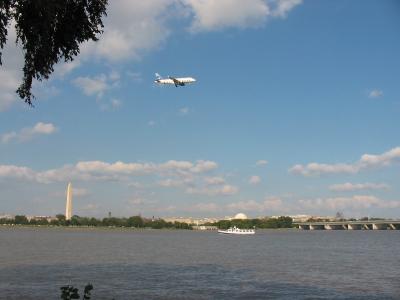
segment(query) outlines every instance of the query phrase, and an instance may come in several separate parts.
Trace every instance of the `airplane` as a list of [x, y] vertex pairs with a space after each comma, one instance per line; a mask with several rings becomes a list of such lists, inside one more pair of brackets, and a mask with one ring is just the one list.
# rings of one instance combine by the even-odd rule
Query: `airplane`
[[196, 82], [196, 81], [197, 80], [192, 77], [187, 77], [179, 78], [168, 76], [168, 78], [163, 78], [157, 73], [155, 73], [156, 79], [154, 82], [158, 84], [174, 84], [175, 86], [176, 87], [181, 86], [185, 86], [186, 84], [190, 84]]

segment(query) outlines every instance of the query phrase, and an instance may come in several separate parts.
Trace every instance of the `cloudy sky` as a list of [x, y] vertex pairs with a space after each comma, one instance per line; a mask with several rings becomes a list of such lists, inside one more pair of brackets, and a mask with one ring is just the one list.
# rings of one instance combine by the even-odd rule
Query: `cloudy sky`
[[[400, 4], [394, 0], [315, 1], [299, 0], [119, 0], [110, 2], [104, 33], [99, 42], [83, 44], [81, 54], [73, 63], [59, 65], [49, 81], [35, 84], [35, 108], [28, 107], [16, 98], [15, 91], [21, 79], [22, 53], [14, 46], [15, 34], [11, 29], [8, 46], [4, 49], [4, 64], [0, 69], [0, 213], [52, 215], [64, 211], [66, 184], [71, 181], [74, 188], [74, 214], [101, 217], [110, 211], [117, 216], [128, 216], [140, 213], [145, 216], [224, 216], [242, 212], [254, 217], [281, 214], [308, 214], [333, 215], [339, 210], [347, 217], [377, 216], [400, 217], [400, 58]], [[158, 87], [153, 83], [155, 71], [165, 76], [194, 76], [199, 82], [187, 87]]]

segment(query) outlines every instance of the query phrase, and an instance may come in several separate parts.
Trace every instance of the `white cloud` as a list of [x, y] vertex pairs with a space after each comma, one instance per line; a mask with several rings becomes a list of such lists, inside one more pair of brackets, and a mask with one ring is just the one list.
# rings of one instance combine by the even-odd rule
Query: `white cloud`
[[256, 166], [263, 166], [268, 164], [268, 161], [266, 160], [259, 160], [256, 162]]
[[354, 174], [360, 172], [361, 170], [373, 167], [380, 167], [387, 166], [391, 165], [400, 159], [400, 147], [397, 147], [378, 155], [366, 154], [362, 155], [359, 161], [352, 164], [346, 164], [342, 163], [334, 164], [330, 164], [310, 163], [306, 165], [297, 164], [290, 168], [288, 172], [295, 174], [299, 174], [305, 176], [316, 176], [324, 174], [340, 174], [338, 173]]
[[258, 211], [262, 210], [262, 205], [259, 203], [253, 200], [249, 200], [247, 201], [242, 201], [228, 204], [227, 207], [229, 210], [234, 211]]
[[273, 1], [259, 0], [220, 0], [216, 1], [192, 0], [150, 0], [142, 1], [121, 0], [109, 2], [108, 15], [105, 21], [104, 33], [98, 42], [86, 43], [82, 50], [82, 56], [87, 58], [96, 57], [113, 62], [132, 59], [140, 59], [144, 52], [160, 47], [170, 35], [172, 30], [168, 23], [172, 20], [189, 20], [190, 31], [195, 32], [221, 30], [227, 28], [238, 28], [257, 27], [263, 25], [268, 17], [286, 17], [289, 11], [302, 2], [301, 0], [277, 0]]
[[310, 163], [305, 166], [298, 164], [292, 167], [289, 171], [294, 174], [301, 174], [305, 176], [318, 175], [323, 174], [346, 173], [352, 174], [357, 173], [360, 169], [358, 165], [340, 164], [334, 164], [334, 165], [315, 163]]
[[[90, 193], [87, 189], [83, 188], [76, 187], [74, 186], [72, 190], [73, 196], [74, 197], [78, 197], [76, 198], [83, 197], [89, 195], [90, 195]], [[54, 197], [66, 197], [66, 190], [65, 192], [61, 192], [61, 191], [59, 192], [51, 193], [50, 196]]]
[[193, 0], [184, 0], [183, 2], [188, 10], [188, 12], [193, 18], [190, 28], [192, 32], [210, 31], [221, 30], [227, 28], [239, 28], [258, 27], [263, 25], [268, 18], [280, 17], [283, 18], [287, 16], [288, 12], [298, 5], [302, 3], [302, 0], [277, 0], [273, 1], [257, 0], [221, 0], [215, 1]]
[[211, 161], [198, 160], [194, 166], [190, 169], [191, 172], [196, 173], [202, 173], [210, 171], [216, 169], [218, 166], [217, 162]]
[[241, 28], [258, 26], [264, 23], [267, 17], [270, 13], [270, 9], [264, 0], [248, 0], [244, 1], [240, 0], [221, 0], [215, 1], [193, 0], [185, 0], [184, 3], [191, 7], [194, 19], [191, 26], [191, 31], [195, 32], [202, 31], [218, 30], [230, 27], [236, 27]]
[[185, 186], [188, 182], [183, 180], [173, 179], [172, 179], [168, 178], [170, 179], [160, 180], [158, 184], [163, 187], [181, 187]]
[[283, 205], [281, 198], [272, 196], [274, 197], [268, 197], [264, 200], [263, 204], [265, 209], [268, 210], [275, 210], [282, 209]]
[[104, 110], [116, 109], [120, 107], [121, 103], [120, 99], [113, 98], [107, 103], [100, 101], [106, 91], [119, 86], [120, 74], [115, 71], [111, 71], [108, 75], [104, 74], [100, 74], [92, 78], [88, 76], [84, 77], [78, 77], [71, 81], [76, 87], [80, 88], [85, 95], [90, 96], [96, 95], [101, 109]]
[[[128, 180], [133, 176], [138, 176], [147, 175], [183, 177], [186, 184], [190, 182], [191, 176], [204, 174], [218, 165], [214, 162], [201, 160], [196, 162], [171, 160], [164, 163], [159, 164], [151, 162], [145, 163], [126, 163], [119, 161], [111, 163], [100, 161], [83, 161], [79, 162], [74, 165], [65, 165], [61, 168], [42, 171], [35, 171], [29, 168], [10, 165], [0, 165], [0, 178], [18, 178], [24, 180], [34, 181], [42, 183], [61, 182], [73, 180], [87, 181], [90, 180], [108, 180], [123, 181]], [[229, 194], [229, 186], [225, 186], [221, 190], [220, 194]]]
[[92, 213], [94, 212], [98, 212], [101, 207], [99, 204], [94, 203], [90, 203], [80, 208], [80, 210]]
[[263, 202], [258, 202], [253, 200], [243, 201], [227, 204], [227, 208], [232, 211], [251, 211], [263, 213], [272, 211], [276, 212], [277, 211], [282, 211], [284, 207], [282, 200], [278, 197], [266, 197]]
[[135, 182], [132, 182], [128, 183], [129, 188], [130, 187], [133, 187], [139, 189], [140, 189], [144, 188], [144, 184], [143, 184], [139, 182], [133, 181]]
[[375, 90], [370, 91], [368, 95], [369, 97], [370, 98], [379, 98], [383, 96], [383, 91], [378, 89], [373, 89]]
[[183, 116], [188, 114], [189, 112], [189, 108], [188, 107], [184, 107], [180, 109], [179, 110], [180, 115], [184, 115]]
[[378, 155], [364, 154], [361, 158], [359, 163], [362, 168], [366, 167], [375, 166], [387, 166], [392, 164], [395, 160], [400, 158], [400, 147], [396, 147], [382, 154]]
[[113, 62], [129, 59], [139, 59], [143, 51], [153, 49], [158, 47], [166, 40], [170, 33], [169, 29], [166, 22], [173, 13], [173, 5], [178, 1], [152, 0], [140, 1], [122, 0], [117, 1], [110, 1], [108, 8], [107, 16], [105, 23], [104, 33], [98, 42], [91, 42], [86, 44], [82, 52], [85, 57], [93, 56]]
[[112, 99], [111, 99], [110, 103], [112, 108], [115, 109], [119, 108], [122, 104], [122, 101], [118, 99], [114, 98]]
[[132, 81], [137, 82], [141, 82], [143, 79], [141, 73], [137, 72], [128, 71], [127, 70], [126, 75], [132, 79]]
[[207, 186], [208, 185], [220, 185], [225, 184], [225, 179], [221, 177], [205, 177], [204, 180]]
[[286, 17], [289, 11], [291, 10], [296, 6], [301, 4], [302, 2], [302, 0], [280, 0], [276, 1], [276, 6], [274, 10], [272, 11], [272, 15], [278, 17]]
[[[228, 184], [223, 177], [214, 176], [214, 177], [207, 176], [205, 175], [219, 166], [215, 162], [199, 160], [194, 163], [182, 161], [170, 161], [159, 165], [160, 170], [160, 174], [165, 175], [170, 177], [163, 180], [158, 181], [158, 185], [167, 188], [177, 188], [182, 189], [185, 193], [195, 195], [205, 195], [209, 196], [226, 195], [236, 195], [239, 191], [238, 187]], [[172, 167], [173, 172], [170, 171]]]
[[9, 108], [16, 100], [16, 94], [15, 92], [19, 84], [18, 76], [16, 71], [1, 66], [0, 71], [0, 111], [3, 111]]
[[299, 204], [305, 208], [313, 210], [320, 209], [327, 209], [335, 211], [339, 210], [348, 209], [365, 209], [373, 207], [382, 208], [393, 208], [400, 207], [400, 201], [386, 201], [374, 196], [370, 195], [355, 195], [350, 197], [319, 198], [315, 199], [299, 200]]
[[390, 189], [388, 185], [384, 183], [359, 183], [355, 184], [351, 183], [345, 183], [343, 184], [335, 184], [330, 186], [329, 189], [333, 191], [341, 192], [346, 191], [367, 190], [388, 189]]
[[200, 188], [190, 187], [186, 189], [186, 193], [191, 194], [206, 195], [211, 196], [222, 195], [226, 196], [230, 195], [234, 195], [238, 193], [239, 189], [235, 186], [227, 184], [224, 184], [226, 185], [215, 187], [204, 187]]
[[95, 95], [100, 98], [103, 96], [104, 92], [110, 88], [110, 86], [107, 81], [107, 77], [103, 74], [100, 75], [93, 78], [87, 77], [79, 77], [73, 80], [72, 82], [73, 84], [81, 89], [85, 95], [90, 96]]
[[116, 71], [113, 70], [113, 72], [112, 70], [108, 76], [109, 80], [113, 82], [118, 81], [120, 78], [120, 74]]
[[249, 178], [249, 183], [253, 185], [256, 185], [260, 183], [261, 181], [261, 177], [259, 176], [254, 175]]
[[23, 54], [20, 48], [15, 45], [16, 35], [14, 23], [8, 29], [8, 35], [7, 39], [8, 41], [5, 46], [2, 50], [2, 63], [3, 63], [0, 67], [0, 112], [9, 109], [13, 103], [17, 102], [17, 96], [16, 91], [22, 79]]
[[31, 169], [26, 167], [22, 167], [11, 165], [0, 165], [0, 178], [4, 178], [17, 179], [31, 181], [31, 180], [35, 180], [36, 176], [36, 173]]
[[198, 212], [206, 212], [211, 213], [215, 212], [219, 210], [219, 206], [217, 204], [213, 203], [197, 203], [193, 208], [192, 210]]
[[195, 195], [205, 195], [209, 196], [226, 195], [236, 195], [239, 191], [238, 187], [226, 183], [225, 179], [221, 177], [210, 177], [204, 176], [210, 170], [206, 168], [201, 171], [200, 173], [195, 164], [194, 167], [182, 165], [180, 169], [175, 171], [174, 174], [168, 173], [169, 176], [175, 176], [175, 178], [169, 178], [159, 181], [158, 180], [158, 185], [167, 188], [178, 188], [183, 189], [185, 193]]
[[47, 123], [39, 122], [32, 127], [27, 127], [22, 129], [18, 132], [12, 131], [1, 135], [1, 142], [4, 143], [8, 143], [13, 141], [20, 142], [25, 142], [31, 140], [36, 137], [42, 135], [49, 135], [54, 133], [58, 130], [57, 129], [52, 123]]
[[152, 163], [126, 163], [119, 161], [112, 163], [108, 163], [100, 161], [87, 161], [83, 162], [78, 162], [75, 167], [79, 171], [88, 173], [111, 174], [139, 174], [148, 173], [154, 171], [157, 167]]
[[104, 101], [99, 102], [100, 108], [103, 111], [113, 111], [117, 110], [121, 107], [122, 103], [122, 101], [118, 99], [114, 98], [113, 98], [106, 102], [102, 102]]
[[90, 193], [87, 189], [83, 188], [78, 188], [74, 187], [72, 190], [73, 196], [76, 197], [83, 197], [89, 195]]
[[62, 78], [66, 75], [73, 71], [74, 69], [78, 68], [81, 64], [80, 56], [78, 56], [72, 61], [62, 63], [55, 66], [55, 76], [58, 76]]
[[155, 203], [152, 201], [150, 201], [142, 197], [134, 197], [128, 200], [128, 204], [135, 206], [141, 206], [143, 205]]
[[209, 161], [199, 160], [194, 163], [187, 161], [182, 161], [170, 160], [162, 164], [160, 164], [160, 168], [164, 170], [177, 169], [181, 170], [182, 171], [189, 171], [192, 173], [202, 173], [210, 171], [217, 168], [219, 166], [213, 161]]
[[186, 161], [182, 161], [170, 160], [160, 165], [161, 168], [167, 170], [174, 169], [187, 170], [191, 169], [194, 165], [192, 162]]
[[52, 123], [46, 123], [38, 122], [32, 129], [28, 129], [31, 134], [50, 134], [54, 133], [57, 129]]
[[220, 190], [219, 194], [224, 195], [233, 195], [238, 193], [239, 191], [239, 190], [236, 186], [228, 185], [223, 185], [221, 190], [220, 188]]

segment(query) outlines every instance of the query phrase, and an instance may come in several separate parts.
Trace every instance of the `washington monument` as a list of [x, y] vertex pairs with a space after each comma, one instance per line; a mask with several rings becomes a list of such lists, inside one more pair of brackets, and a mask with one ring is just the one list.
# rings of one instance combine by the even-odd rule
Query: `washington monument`
[[66, 212], [65, 214], [66, 220], [71, 220], [72, 214], [72, 187], [71, 183], [68, 183], [67, 190], [66, 207]]

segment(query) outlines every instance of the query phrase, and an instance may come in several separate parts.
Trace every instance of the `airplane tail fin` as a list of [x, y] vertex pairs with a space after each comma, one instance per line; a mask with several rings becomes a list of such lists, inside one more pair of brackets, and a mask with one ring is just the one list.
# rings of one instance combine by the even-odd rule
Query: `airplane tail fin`
[[162, 79], [162, 78], [159, 73], [155, 73], [156, 79], [158, 80]]

